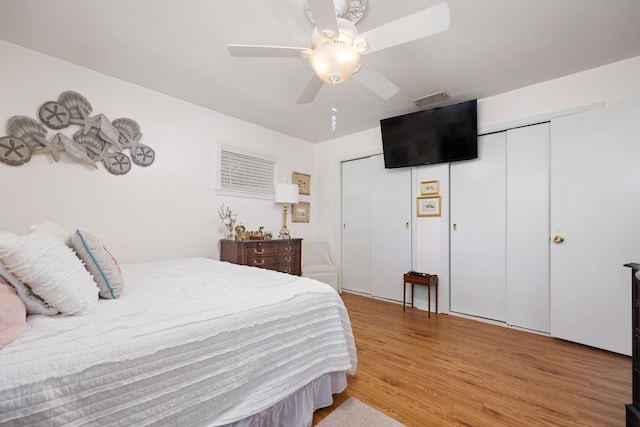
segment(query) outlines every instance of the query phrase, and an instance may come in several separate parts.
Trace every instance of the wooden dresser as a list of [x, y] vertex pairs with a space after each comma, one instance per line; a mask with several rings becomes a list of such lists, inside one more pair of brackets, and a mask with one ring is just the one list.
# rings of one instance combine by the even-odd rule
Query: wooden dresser
[[640, 353], [640, 318], [639, 314], [640, 308], [640, 281], [636, 274], [640, 269], [640, 264], [634, 263], [624, 264], [632, 269], [631, 281], [632, 291], [632, 384], [632, 403], [626, 406], [626, 427], [640, 427]]
[[301, 274], [301, 243], [302, 239], [298, 238], [293, 239], [263, 240], [246, 240], [242, 241], [230, 240], [220, 240], [220, 260], [242, 265], [258, 267], [300, 276]]

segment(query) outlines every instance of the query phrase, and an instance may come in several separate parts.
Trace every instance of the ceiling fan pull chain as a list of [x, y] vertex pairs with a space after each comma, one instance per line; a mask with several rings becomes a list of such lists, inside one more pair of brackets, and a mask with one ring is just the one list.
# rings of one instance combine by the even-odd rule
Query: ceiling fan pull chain
[[337, 125], [337, 109], [335, 105], [335, 89], [336, 83], [334, 80], [332, 87], [332, 105], [331, 110], [332, 114], [331, 119], [331, 129], [332, 133], [335, 133]]
[[336, 122], [337, 124], [336, 114], [337, 110], [335, 108], [331, 108], [334, 113], [331, 118], [331, 127], [332, 133], [335, 133], [336, 129]]

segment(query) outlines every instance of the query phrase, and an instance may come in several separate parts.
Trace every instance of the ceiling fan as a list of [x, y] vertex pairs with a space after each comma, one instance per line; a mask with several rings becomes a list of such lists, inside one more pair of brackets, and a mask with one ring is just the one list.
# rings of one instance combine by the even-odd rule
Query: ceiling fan
[[360, 34], [355, 25], [367, 8], [367, 0], [307, 0], [307, 14], [316, 25], [312, 32], [311, 48], [255, 45], [227, 45], [229, 52], [235, 57], [293, 57], [308, 58], [311, 66], [315, 73], [296, 103], [311, 103], [325, 82], [336, 84], [346, 81], [353, 75], [356, 80], [385, 100], [395, 95], [400, 89], [397, 85], [361, 61], [361, 55], [375, 52], [435, 34], [447, 30], [450, 22], [449, 9], [447, 3], [441, 3]]

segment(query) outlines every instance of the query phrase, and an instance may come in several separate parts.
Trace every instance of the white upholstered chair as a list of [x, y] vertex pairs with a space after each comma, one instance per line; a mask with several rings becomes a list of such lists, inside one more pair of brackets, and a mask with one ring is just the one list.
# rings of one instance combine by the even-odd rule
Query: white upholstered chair
[[338, 269], [333, 262], [330, 255], [328, 242], [324, 241], [310, 241], [302, 240], [302, 276], [315, 279], [328, 284], [332, 286], [336, 291], [341, 292], [339, 281], [339, 273]]

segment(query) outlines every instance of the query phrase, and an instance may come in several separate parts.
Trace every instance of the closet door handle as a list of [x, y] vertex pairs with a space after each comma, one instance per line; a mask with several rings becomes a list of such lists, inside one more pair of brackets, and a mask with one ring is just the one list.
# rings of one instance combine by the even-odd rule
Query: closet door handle
[[564, 237], [559, 235], [555, 235], [557, 236], [554, 236], [553, 241], [554, 243], [559, 244], [564, 242]]

